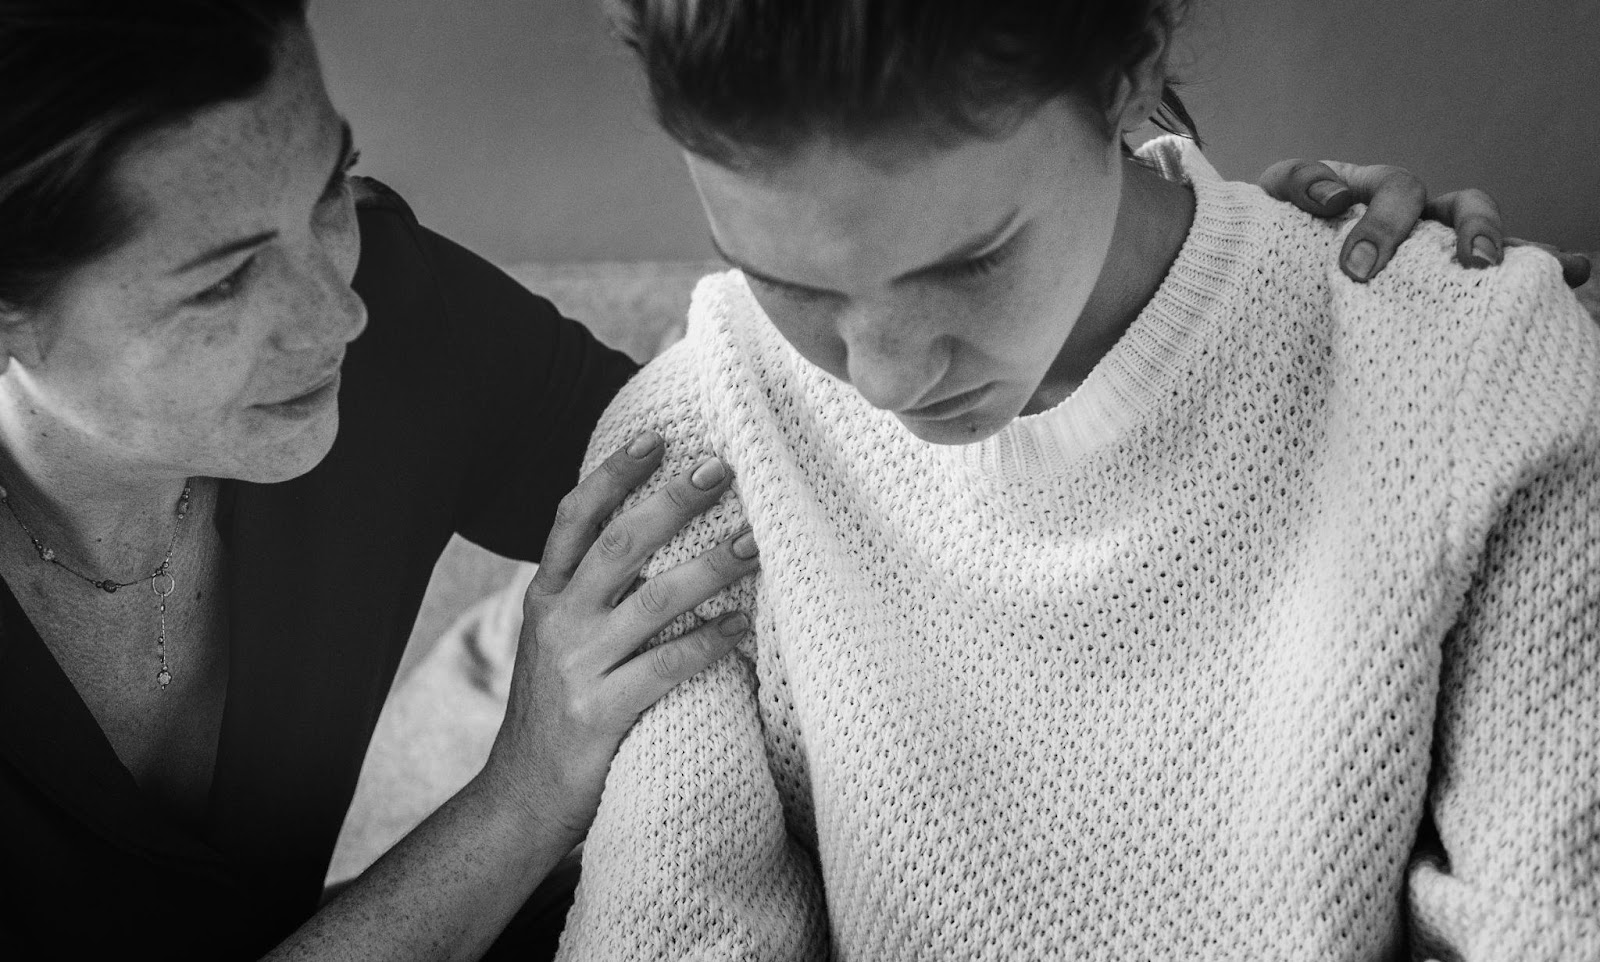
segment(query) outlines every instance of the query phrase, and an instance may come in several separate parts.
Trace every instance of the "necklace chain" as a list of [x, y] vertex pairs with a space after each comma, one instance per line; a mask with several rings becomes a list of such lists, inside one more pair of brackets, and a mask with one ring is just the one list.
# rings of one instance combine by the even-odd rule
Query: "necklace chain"
[[165, 691], [173, 676], [166, 659], [166, 613], [167, 599], [176, 589], [176, 581], [172, 573], [171, 559], [179, 539], [189, 507], [192, 485], [192, 481], [186, 481], [176, 508], [176, 522], [162, 561], [149, 575], [126, 582], [117, 582], [110, 578], [96, 579], [61, 560], [53, 549], [47, 546], [32, 532], [10, 501], [8, 490], [0, 484], [0, 500], [29, 539], [40, 560], [56, 566], [108, 594], [114, 593], [119, 589], [147, 581], [158, 600], [157, 606], [159, 623], [157, 643], [158, 667], [156, 678], [159, 689]]

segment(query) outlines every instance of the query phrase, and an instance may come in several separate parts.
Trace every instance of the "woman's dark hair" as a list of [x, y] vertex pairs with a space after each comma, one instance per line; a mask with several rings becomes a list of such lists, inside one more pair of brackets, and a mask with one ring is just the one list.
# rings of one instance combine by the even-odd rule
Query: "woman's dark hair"
[[[818, 136], [847, 140], [870, 139], [887, 129], [944, 134], [996, 134], [1027, 109], [1069, 92], [1086, 92], [1096, 104], [1108, 105], [1120, 76], [1169, 41], [1186, 0], [608, 0], [620, 38], [641, 58], [659, 123], [686, 149], [727, 165], [784, 153]], [[1194, 124], [1169, 83], [1155, 122], [1164, 129], [1198, 139]]]
[[124, 240], [131, 218], [112, 189], [109, 175], [122, 150], [138, 135], [166, 126], [203, 107], [253, 95], [269, 77], [284, 26], [304, 17], [306, 0], [0, 0], [0, 175], [0, 308], [27, 309], [43, 304], [66, 273]]

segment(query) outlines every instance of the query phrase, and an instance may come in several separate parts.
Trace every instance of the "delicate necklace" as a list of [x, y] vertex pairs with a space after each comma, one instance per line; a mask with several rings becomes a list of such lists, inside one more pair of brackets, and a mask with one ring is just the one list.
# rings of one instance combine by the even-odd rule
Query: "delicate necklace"
[[165, 618], [167, 599], [176, 590], [176, 582], [171, 570], [171, 558], [179, 538], [189, 506], [192, 481], [186, 481], [176, 508], [176, 523], [163, 560], [148, 576], [125, 582], [117, 582], [110, 579], [95, 579], [59, 559], [55, 551], [42, 543], [21, 518], [9, 500], [9, 492], [0, 485], [0, 500], [28, 537], [41, 560], [52, 564], [109, 594], [147, 580], [158, 601], [159, 622], [157, 648], [159, 663], [156, 680], [160, 689], [164, 691], [173, 678], [165, 656], [166, 628]]

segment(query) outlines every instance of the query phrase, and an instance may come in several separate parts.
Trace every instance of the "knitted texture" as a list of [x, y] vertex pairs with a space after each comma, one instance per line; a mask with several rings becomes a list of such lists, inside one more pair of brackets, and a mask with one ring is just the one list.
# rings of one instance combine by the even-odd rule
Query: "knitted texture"
[[1366, 962], [1401, 947], [1459, 960], [1600, 960], [1600, 336], [1544, 253], [1513, 249], [1499, 270], [1456, 267], [1450, 231], [1425, 224], [1372, 284], [1350, 283], [1335, 266], [1344, 231], [1216, 176], [1193, 149], [1164, 139], [1145, 155], [1196, 192], [1196, 222], [1157, 296], [1070, 399], [970, 447], [930, 446], [796, 354], [770, 326], [737, 272], [706, 278], [695, 293], [687, 338], [645, 369], [616, 399], [592, 443], [590, 466], [647, 426], [669, 438], [662, 481], [715, 451], [734, 467], [735, 492], [655, 557], [646, 576], [692, 558], [747, 521], [762, 549], [762, 572], [696, 610], [702, 620], [737, 606], [754, 614], [751, 641], [647, 710], [618, 753], [586, 849], [583, 879], [561, 948], [564, 960], [1264, 959]]

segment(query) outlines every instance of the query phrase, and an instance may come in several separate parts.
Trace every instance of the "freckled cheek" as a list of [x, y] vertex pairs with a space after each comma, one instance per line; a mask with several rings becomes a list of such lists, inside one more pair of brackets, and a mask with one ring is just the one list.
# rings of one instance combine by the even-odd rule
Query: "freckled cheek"
[[254, 328], [252, 312], [213, 318], [190, 329], [181, 343], [168, 356], [156, 381], [160, 386], [159, 403], [168, 415], [202, 418], [221, 417], [248, 397], [254, 372], [259, 366], [260, 345], [247, 335]]

